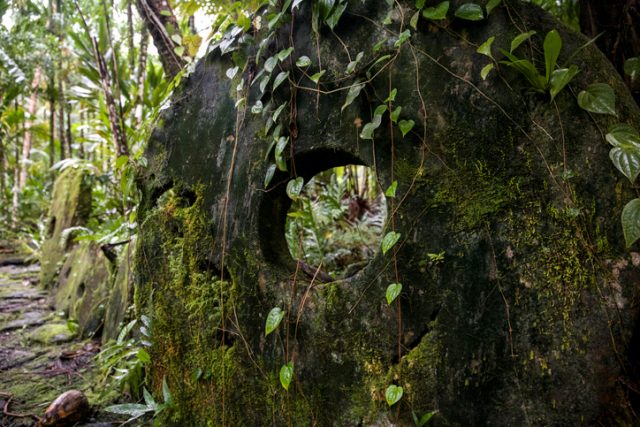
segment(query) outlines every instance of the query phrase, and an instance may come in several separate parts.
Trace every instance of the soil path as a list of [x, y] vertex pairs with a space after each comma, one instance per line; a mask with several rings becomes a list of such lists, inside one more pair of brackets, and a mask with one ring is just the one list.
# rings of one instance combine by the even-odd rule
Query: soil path
[[[19, 417], [15, 414], [42, 416], [48, 405], [59, 395], [68, 390], [74, 389], [82, 391], [92, 404], [103, 399], [100, 375], [93, 358], [100, 349], [100, 341], [76, 339], [60, 313], [55, 313], [49, 302], [48, 294], [38, 287], [38, 265], [17, 265], [20, 261], [14, 257], [9, 261], [15, 265], [0, 265], [0, 426], [30, 426], [35, 424], [35, 417]], [[95, 412], [86, 425], [107, 426], [112, 424], [97, 421]]]

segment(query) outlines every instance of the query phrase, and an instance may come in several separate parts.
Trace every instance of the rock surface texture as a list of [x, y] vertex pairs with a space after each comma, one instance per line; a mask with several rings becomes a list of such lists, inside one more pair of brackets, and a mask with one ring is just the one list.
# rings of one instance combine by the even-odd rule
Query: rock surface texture
[[[323, 25], [313, 32], [309, 2], [300, 3], [294, 18], [265, 43], [259, 65], [254, 63], [259, 43], [268, 32], [266, 15], [252, 35], [257, 44], [244, 44], [242, 35], [221, 44], [229, 53], [216, 49], [184, 80], [148, 144], [148, 167], [139, 175], [143, 194], [137, 251], [136, 304], [152, 316], [152, 383], [157, 397], [166, 378], [174, 406], [163, 414], [168, 425], [413, 425], [412, 416], [437, 410], [433, 425], [630, 425], [636, 423], [638, 339], [636, 332], [640, 276], [638, 247], [625, 248], [620, 222], [621, 209], [634, 195], [628, 181], [612, 166], [604, 136], [609, 125], [620, 122], [640, 127], [640, 111], [606, 59], [584, 39], [531, 5], [506, 0], [481, 22], [453, 18], [458, 2], [452, 2], [448, 18], [435, 24], [421, 17], [415, 30], [407, 25], [415, 10], [413, 0], [389, 11], [386, 1], [351, 1], [333, 32]], [[397, 179], [397, 197], [389, 199], [388, 231], [400, 232], [399, 242], [351, 278], [330, 283], [312, 283], [291, 258], [285, 242], [284, 223], [290, 202], [284, 189], [295, 175], [307, 180], [320, 171], [351, 162], [375, 167], [384, 189]], [[475, 49], [492, 35], [494, 56], [522, 31], [538, 31], [517, 53], [544, 69], [543, 36], [555, 27], [564, 41], [558, 64], [575, 64], [581, 72], [551, 103], [548, 95], [533, 93], [527, 80], [503, 64], [484, 81], [479, 71], [491, 61]], [[575, 94], [594, 82], [607, 83], [615, 90], [617, 117], [589, 114], [578, 107]], [[393, 88], [398, 89], [391, 108], [402, 107], [399, 119], [416, 123], [405, 137], [385, 112], [372, 140], [358, 137]], [[294, 42], [292, 56], [277, 64], [263, 96], [263, 113], [250, 113], [260, 96], [261, 74], [246, 93], [236, 91], [261, 72], [266, 59], [289, 47]], [[273, 162], [273, 128], [290, 140], [284, 151], [288, 172], [277, 172], [265, 191], [264, 178]], [[266, 315], [276, 306], [287, 312], [277, 330], [265, 337]], [[279, 383], [280, 368], [293, 360], [294, 376], [287, 392]], [[384, 393], [391, 384], [403, 387], [403, 397], [389, 408]], [[384, 298], [388, 284], [402, 282], [401, 296], [390, 306]], [[350, 86], [364, 84], [358, 97], [341, 112]], [[266, 120], [283, 102], [288, 104], [268, 132]], [[293, 64], [304, 54], [312, 60], [305, 74]], [[272, 92], [275, 75], [288, 70], [288, 78]], [[410, 27], [412, 37], [397, 49], [400, 32]], [[226, 73], [244, 58], [249, 60], [243, 72]], [[361, 50], [364, 54], [350, 75], [345, 70]], [[325, 69], [318, 86], [308, 77]]]

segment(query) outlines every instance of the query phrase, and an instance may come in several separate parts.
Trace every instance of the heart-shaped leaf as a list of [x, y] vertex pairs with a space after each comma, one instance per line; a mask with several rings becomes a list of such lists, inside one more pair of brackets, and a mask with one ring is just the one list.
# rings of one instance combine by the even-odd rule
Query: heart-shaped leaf
[[386, 294], [386, 299], [389, 305], [399, 296], [402, 290], [402, 284], [398, 283], [392, 283], [387, 287]]
[[230, 68], [226, 70], [226, 74], [227, 78], [232, 79], [233, 79], [239, 70], [239, 68], [237, 65], [236, 67]]
[[615, 147], [610, 152], [610, 158], [618, 170], [623, 173], [633, 184], [640, 171], [640, 137], [634, 128], [625, 124], [620, 124], [611, 127], [606, 137], [607, 141]]
[[403, 389], [401, 386], [397, 386], [392, 384], [393, 385], [388, 386], [385, 393], [385, 398], [388, 405], [391, 406], [398, 402], [402, 397], [403, 395]]
[[267, 73], [271, 73], [274, 69], [278, 62], [278, 58], [277, 56], [274, 56], [270, 57], [265, 61], [264, 68]]
[[251, 112], [254, 114], [260, 114], [263, 110], [263, 104], [259, 99], [251, 108]]
[[266, 336], [273, 332], [279, 325], [283, 319], [285, 315], [285, 311], [278, 307], [274, 307], [269, 313], [266, 320], [265, 329], [265, 336]]
[[296, 66], [298, 66], [300, 68], [305, 68], [311, 65], [311, 59], [307, 56], [305, 56], [303, 55], [296, 60]]
[[621, 219], [625, 241], [627, 247], [631, 246], [640, 236], [640, 199], [637, 198], [627, 203], [622, 212]]
[[288, 58], [293, 51], [295, 49], [292, 47], [290, 47], [286, 49], [280, 51], [277, 55], [279, 61], [282, 62]]
[[365, 85], [361, 83], [359, 83], [359, 79], [349, 90], [345, 102], [341, 108], [341, 112], [355, 100], [358, 96]]
[[386, 254], [397, 242], [401, 236], [401, 234], [393, 231], [386, 233], [381, 243], [381, 248], [383, 252], [383, 254]]
[[403, 107], [399, 106], [393, 110], [390, 114], [390, 119], [391, 119], [393, 123], [397, 123], [399, 116], [402, 110], [402, 108]]
[[398, 124], [399, 127], [403, 136], [403, 137], [414, 127], [415, 123], [413, 120], [401, 120]]
[[325, 74], [326, 70], [323, 70], [311, 76], [310, 78], [313, 82], [317, 84], [322, 76]]
[[289, 181], [286, 188], [286, 192], [289, 198], [293, 200], [298, 198], [302, 189], [304, 185], [304, 179], [301, 177], [297, 177], [297, 178]]
[[615, 105], [615, 94], [613, 90], [609, 85], [602, 83], [594, 83], [589, 86], [578, 94], [578, 103], [581, 108], [592, 113], [607, 114], [616, 116]]
[[455, 16], [461, 19], [472, 21], [478, 21], [484, 19], [484, 15], [482, 7], [480, 5], [473, 3], [465, 3], [460, 6], [455, 12]]
[[433, 7], [428, 7], [424, 9], [422, 13], [424, 18], [436, 21], [437, 20], [441, 20], [446, 19], [446, 16], [449, 9], [449, 1], [444, 1]]
[[289, 362], [281, 367], [279, 375], [280, 382], [283, 388], [288, 391], [289, 386], [293, 378], [294, 370], [294, 366], [293, 361], [289, 361]]
[[494, 67], [494, 64], [487, 64], [487, 65], [483, 67], [480, 74], [482, 79], [485, 80], [490, 72]]

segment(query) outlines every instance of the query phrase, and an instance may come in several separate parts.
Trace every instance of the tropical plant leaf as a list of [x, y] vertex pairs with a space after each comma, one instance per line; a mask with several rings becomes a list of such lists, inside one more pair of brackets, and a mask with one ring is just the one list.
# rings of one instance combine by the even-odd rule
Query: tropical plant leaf
[[400, 129], [403, 136], [403, 137], [414, 127], [415, 123], [413, 120], [402, 120], [398, 123], [399, 129]]
[[381, 247], [383, 254], [386, 254], [397, 242], [400, 238], [402, 234], [392, 231], [386, 234], [383, 238], [382, 242], [381, 243]]
[[480, 74], [482, 79], [485, 80], [490, 72], [491, 71], [493, 70], [494, 66], [494, 64], [486, 64], [482, 69]]
[[311, 65], [311, 59], [307, 56], [303, 55], [296, 60], [296, 66], [298, 66], [300, 68], [305, 68]]
[[574, 65], [570, 66], [572, 67], [554, 70], [551, 75], [551, 78], [549, 82], [549, 87], [552, 101], [558, 93], [579, 73], [578, 67]]
[[388, 197], [392, 197], [392, 198], [396, 196], [396, 192], [398, 183], [397, 180], [394, 180], [390, 186], [388, 188], [385, 193], [385, 196]]
[[493, 59], [493, 56], [491, 50], [492, 43], [494, 42], [495, 38], [495, 36], [491, 36], [491, 37], [487, 39], [484, 43], [481, 44], [477, 50], [477, 52], [488, 57]]
[[626, 246], [629, 247], [640, 238], [640, 199], [636, 198], [627, 203], [624, 208], [621, 217], [621, 219], [623, 230]]
[[385, 399], [388, 405], [388, 406], [392, 406], [396, 403], [402, 398], [403, 394], [403, 388], [392, 384], [392, 385], [388, 386], [385, 393]]
[[625, 74], [630, 76], [630, 77], [633, 82], [640, 74], [640, 56], [638, 56], [627, 59], [624, 64], [624, 70]]
[[278, 74], [274, 80], [272, 90], [275, 91], [279, 85], [287, 79], [289, 75], [289, 71], [283, 71]]
[[615, 94], [612, 88], [608, 84], [600, 83], [595, 83], [588, 86], [586, 90], [581, 91], [578, 95], [578, 105], [583, 109], [592, 113], [616, 115], [615, 106]]
[[484, 15], [482, 7], [480, 5], [473, 3], [466, 3], [459, 6], [455, 13], [455, 16], [461, 19], [472, 21], [478, 21], [484, 19]]
[[446, 16], [449, 9], [449, 1], [444, 1], [433, 7], [428, 7], [423, 10], [422, 14], [424, 18], [436, 21], [446, 19]]
[[402, 290], [402, 284], [398, 283], [392, 283], [387, 287], [386, 294], [386, 299], [389, 305], [399, 296]]
[[273, 332], [279, 326], [285, 315], [285, 311], [284, 311], [279, 307], [274, 307], [268, 314], [265, 325], [265, 336], [266, 336]]
[[326, 18], [325, 23], [333, 30], [338, 23], [341, 17], [347, 6], [346, 2], [336, 6], [328, 17]]
[[528, 32], [519, 34], [519, 35], [514, 38], [511, 43], [510, 50], [511, 54], [518, 47], [523, 43], [533, 36], [537, 32], [532, 30]]
[[610, 152], [610, 158], [618, 170], [622, 173], [634, 184], [640, 170], [640, 137], [634, 128], [625, 124], [619, 124], [611, 127], [606, 137], [607, 141], [615, 147]]
[[341, 112], [353, 102], [358, 96], [365, 85], [358, 80], [357, 80], [355, 84], [351, 86], [348, 92], [345, 102], [341, 108]]
[[288, 391], [288, 389], [293, 378], [294, 368], [293, 360], [289, 362], [281, 367], [279, 375], [280, 382], [283, 388]]
[[487, 16], [491, 14], [492, 10], [498, 6], [499, 6], [502, 0], [489, 0], [487, 4], [486, 3]]
[[290, 199], [294, 200], [298, 198], [302, 189], [304, 185], [304, 180], [302, 177], [298, 177], [289, 181], [286, 188], [286, 193]]
[[556, 30], [552, 30], [547, 33], [544, 41], [543, 48], [544, 46], [545, 68], [545, 78], [548, 83], [551, 78], [552, 73], [557, 63], [557, 60], [562, 47], [562, 41], [559, 34]]
[[313, 81], [313, 82], [317, 84], [322, 76], [325, 74], [326, 70], [319, 71], [321, 72], [316, 73], [309, 78]]
[[276, 164], [271, 164], [267, 170], [264, 181], [264, 188], [267, 188], [272, 180], [274, 176], [277, 167]]

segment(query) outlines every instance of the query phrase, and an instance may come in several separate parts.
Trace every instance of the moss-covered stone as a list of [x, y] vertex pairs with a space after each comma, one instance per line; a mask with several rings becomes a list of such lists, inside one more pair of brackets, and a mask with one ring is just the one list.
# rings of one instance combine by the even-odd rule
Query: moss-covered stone
[[103, 332], [102, 333], [102, 340], [104, 344], [111, 339], [116, 339], [125, 320], [127, 314], [127, 310], [133, 302], [133, 277], [132, 266], [134, 253], [135, 241], [125, 244], [118, 258], [117, 269], [114, 276], [114, 280], [106, 306]]
[[102, 328], [108, 300], [112, 284], [110, 263], [98, 245], [92, 242], [82, 242], [74, 250], [70, 252], [61, 270], [58, 284], [54, 291], [54, 303], [57, 310], [65, 312], [69, 318], [78, 322], [79, 327], [78, 334], [86, 336], [92, 336]]
[[46, 239], [42, 246], [40, 281], [45, 288], [51, 288], [55, 283], [58, 274], [65, 259], [65, 255], [72, 246], [71, 236], [63, 237], [63, 231], [71, 227], [85, 225], [91, 211], [91, 189], [86, 169], [69, 167], [63, 171], [55, 181], [51, 204], [49, 208]]
[[66, 323], [48, 323], [41, 326], [32, 331], [29, 335], [29, 339], [35, 342], [47, 345], [51, 344], [67, 342], [73, 339], [74, 335], [71, 331]]
[[[265, 174], [272, 162], [271, 137], [264, 137], [265, 118], [234, 107], [237, 83], [226, 78], [226, 70], [234, 66], [231, 55], [214, 53], [200, 63], [179, 90], [147, 146], [148, 169], [139, 175], [142, 189], [135, 297], [137, 309], [152, 317], [151, 382], [158, 398], [166, 378], [175, 404], [162, 421], [176, 425], [412, 425], [412, 415], [436, 410], [439, 425], [529, 425], [634, 424], [630, 384], [637, 380], [636, 360], [640, 254], [625, 249], [619, 221], [620, 210], [635, 195], [611, 163], [602, 131], [613, 119], [590, 116], [578, 107], [572, 92], [564, 89], [551, 104], [547, 96], [533, 94], [524, 78], [504, 66], [483, 81], [479, 72], [489, 61], [476, 52], [477, 46], [496, 35], [494, 46], [506, 48], [522, 28], [535, 29], [532, 52], [540, 51], [545, 33], [556, 27], [564, 44], [559, 63], [570, 59], [582, 70], [571, 84], [574, 93], [594, 82], [608, 82], [617, 93], [617, 120], [640, 127], [640, 112], [611, 66], [598, 50], [532, 5], [505, 1], [480, 23], [454, 19], [436, 27], [423, 19], [391, 64], [369, 81], [365, 73], [376, 57], [370, 48], [383, 40], [382, 53], [392, 52], [400, 19], [412, 16], [414, 2], [401, 2], [403, 13], [391, 12], [389, 28], [380, 24], [388, 14], [387, 1], [352, 1], [335, 31], [340, 40], [323, 30], [316, 44], [308, 2], [298, 6], [293, 28], [283, 28], [269, 56], [295, 40], [294, 56], [323, 57], [322, 95], [298, 69], [290, 69], [290, 78], [301, 86], [293, 93], [285, 83], [276, 91], [274, 105], [295, 98], [295, 114], [281, 114], [292, 143], [288, 169], [308, 180], [317, 172], [348, 163], [375, 165], [384, 189], [398, 179], [397, 196], [390, 202], [395, 230], [402, 234], [395, 255], [379, 255], [356, 276], [329, 284], [311, 283], [291, 261], [284, 236], [285, 217], [290, 202], [284, 190], [293, 173], [277, 173], [267, 191], [262, 191]], [[385, 115], [374, 142], [360, 139], [358, 125], [369, 121], [373, 110], [388, 96], [390, 88], [397, 88], [394, 106], [402, 106], [401, 120], [415, 120], [415, 129], [404, 137]], [[288, 312], [276, 332], [265, 337], [265, 319], [274, 306]], [[358, 78], [368, 83], [359, 98], [341, 112], [348, 86]], [[383, 393], [391, 383], [403, 386], [406, 396], [390, 410]], [[288, 392], [277, 381], [281, 365], [293, 360], [295, 376]], [[384, 299], [386, 286], [398, 281], [404, 285], [400, 298], [390, 307]], [[345, 45], [353, 57], [363, 51], [362, 67], [347, 77]], [[255, 84], [245, 104], [251, 106], [260, 98]], [[243, 77], [249, 78], [255, 70], [252, 63]]]

